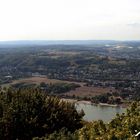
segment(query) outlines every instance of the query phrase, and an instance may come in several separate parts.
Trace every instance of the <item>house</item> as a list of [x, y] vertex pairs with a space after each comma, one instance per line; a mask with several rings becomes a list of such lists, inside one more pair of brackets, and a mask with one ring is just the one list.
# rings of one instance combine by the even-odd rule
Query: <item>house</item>
[[12, 76], [11, 75], [7, 75], [6, 77], [5, 75], [5, 78], [10, 79], [12, 79]]

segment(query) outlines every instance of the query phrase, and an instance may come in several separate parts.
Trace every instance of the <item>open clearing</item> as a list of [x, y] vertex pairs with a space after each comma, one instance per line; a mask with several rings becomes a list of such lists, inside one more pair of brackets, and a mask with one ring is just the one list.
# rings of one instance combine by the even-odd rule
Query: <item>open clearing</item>
[[92, 87], [82, 86], [78, 88], [77, 88], [74, 90], [69, 91], [69, 92], [65, 93], [65, 95], [71, 96], [76, 95], [74, 96], [85, 97], [93, 97], [97, 95], [105, 94], [105, 93], [117, 91], [113, 88], [111, 88], [107, 87], [109, 88], [97, 87]]
[[66, 81], [64, 80], [50, 79], [45, 76], [42, 77], [38, 76], [37, 77], [33, 77], [25, 78], [17, 80], [15, 80], [8, 84], [3, 85], [3, 86], [7, 86], [16, 84], [20, 83], [33, 84], [41, 84], [39, 83], [43, 82], [47, 84], [54, 83], [73, 83], [78, 84], [82, 87], [77, 88], [74, 90], [69, 91], [69, 92], [63, 94], [70, 96], [74, 96], [73, 95], [81, 97], [95, 97], [93, 96], [104, 94], [109, 92], [113, 92], [117, 91], [113, 88], [109, 87], [104, 88], [102, 87], [93, 87], [83, 86], [86, 84], [82, 82]]
[[71, 83], [80, 84], [78, 85], [82, 86], [86, 83], [79, 82], [75, 82], [71, 81], [73, 82], [69, 81], [61, 80], [53, 79], [49, 79], [45, 76], [41, 77], [37, 76], [38, 77], [33, 77], [25, 78], [17, 80], [15, 80], [8, 84], [12, 85], [20, 83], [25, 83], [29, 84], [27, 83], [32, 84], [40, 84], [42, 82], [46, 83], [47, 84], [53, 83], [51, 84], [56, 83]]

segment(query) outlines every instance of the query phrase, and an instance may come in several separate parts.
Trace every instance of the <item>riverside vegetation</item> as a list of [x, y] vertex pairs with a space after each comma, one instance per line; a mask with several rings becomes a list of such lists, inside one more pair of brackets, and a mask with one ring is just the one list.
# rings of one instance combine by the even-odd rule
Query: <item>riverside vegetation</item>
[[32, 139], [37, 140], [127, 140], [125, 139], [136, 140], [135, 134], [140, 131], [140, 102], [138, 101], [133, 103], [130, 108], [128, 108], [126, 112], [121, 115], [118, 115], [107, 124], [103, 123], [103, 120], [88, 122], [85, 121], [81, 118], [85, 115], [83, 111], [77, 112], [75, 105], [72, 103], [65, 102], [61, 100], [57, 97], [49, 96], [38, 89], [28, 88], [23, 89], [1, 89], [0, 94], [0, 138], [3, 140], [13, 140], [17, 139], [22, 140], [28, 140]]

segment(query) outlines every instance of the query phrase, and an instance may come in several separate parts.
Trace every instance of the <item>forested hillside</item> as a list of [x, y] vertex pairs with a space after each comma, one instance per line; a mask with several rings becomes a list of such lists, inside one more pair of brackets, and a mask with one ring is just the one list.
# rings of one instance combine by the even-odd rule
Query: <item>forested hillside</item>
[[[86, 89], [89, 88], [89, 90], [84, 93], [84, 96], [78, 93], [71, 94], [67, 94], [68, 98], [74, 97], [77, 99], [81, 99], [85, 98], [94, 103], [97, 103], [120, 104], [135, 100], [139, 100], [140, 98], [139, 90], [140, 90], [140, 53], [140, 42], [110, 42], [108, 46], [106, 43], [100, 42], [93, 44], [60, 45], [61, 44], [53, 45], [29, 45], [28, 48], [26, 44], [23, 48], [22, 44], [18, 46], [8, 47], [4, 48], [0, 48], [0, 85], [8, 84], [10, 85], [15, 80], [27, 78], [38, 77], [36, 78], [45, 77], [51, 79], [63, 80], [67, 81], [76, 82], [83, 82], [86, 84], [82, 88]], [[37, 81], [38, 82], [26, 83], [17, 83], [14, 87], [23, 87], [34, 86], [35, 84], [39, 85], [42, 81], [41, 82]], [[93, 89], [95, 92], [97, 88], [102, 92], [97, 96], [95, 98], [96, 92], [86, 94]], [[63, 93], [72, 89], [65, 90], [62, 84], [58, 86], [63, 90], [62, 94]]]

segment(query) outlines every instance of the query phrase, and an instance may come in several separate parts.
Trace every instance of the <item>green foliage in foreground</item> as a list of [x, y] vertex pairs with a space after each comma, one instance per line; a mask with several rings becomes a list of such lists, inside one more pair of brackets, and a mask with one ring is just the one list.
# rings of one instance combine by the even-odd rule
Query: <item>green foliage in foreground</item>
[[107, 124], [102, 123], [104, 122], [100, 120], [99, 121], [87, 122], [81, 129], [77, 130], [73, 133], [68, 132], [64, 131], [58, 132], [60, 133], [54, 132], [53, 134], [47, 135], [45, 136], [47, 137], [38, 138], [34, 138], [34, 140], [136, 140], [135, 134], [140, 131], [140, 102], [136, 102], [138, 103], [133, 103], [129, 109], [127, 109], [127, 112], [121, 115], [117, 115], [116, 118], [112, 119], [113, 120], [109, 123]]
[[9, 90], [0, 92], [0, 140], [16, 140], [14, 139], [22, 140], [28, 140], [32, 139], [37, 140], [136, 140], [135, 134], [140, 131], [140, 102], [136, 102], [132, 104], [130, 108], [125, 113], [121, 115], [117, 115], [112, 121], [105, 125], [102, 120], [90, 122], [85, 122], [82, 120], [83, 112], [77, 112], [74, 104], [65, 102], [55, 97], [51, 97], [46, 95], [42, 93], [37, 89], [28, 89], [16, 90], [9, 89]]
[[0, 92], [0, 139], [5, 140], [16, 140], [14, 139], [25, 140], [31, 139], [34, 137], [41, 137], [54, 132], [55, 131], [59, 131], [62, 129], [67, 129], [67, 131], [73, 132], [77, 129], [81, 128], [82, 126], [81, 120], [83, 115], [83, 114], [77, 112], [74, 104], [65, 102], [55, 97], [51, 97], [47, 96], [39, 91], [38, 89], [11, 90], [9, 89], [10, 90]]

